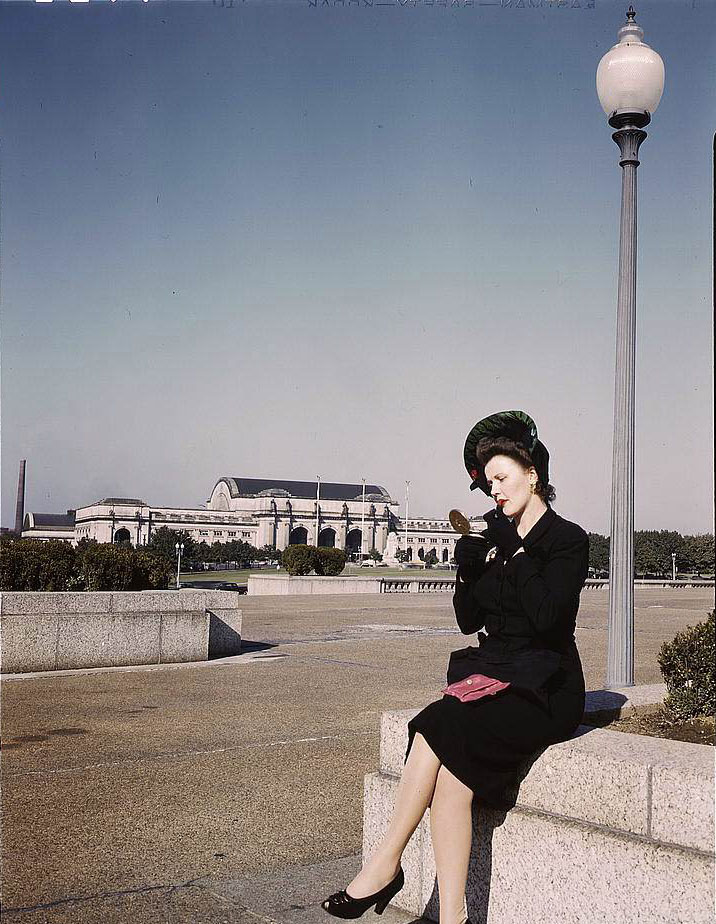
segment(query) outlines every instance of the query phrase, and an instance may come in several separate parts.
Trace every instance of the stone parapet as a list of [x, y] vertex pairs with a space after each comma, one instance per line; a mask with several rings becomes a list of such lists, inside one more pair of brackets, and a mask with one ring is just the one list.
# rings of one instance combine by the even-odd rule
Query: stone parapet
[[72, 592], [3, 592], [0, 596], [0, 671], [7, 673], [193, 661], [240, 652], [241, 636], [241, 613], [238, 592], [191, 590], [176, 591]]
[[377, 594], [381, 592], [381, 578], [365, 576], [346, 577], [340, 576], [325, 576], [255, 575], [251, 574], [248, 578], [248, 595], [293, 595], [316, 594]]
[[[549, 746], [534, 762], [521, 783], [514, 808], [507, 811], [486, 808], [475, 801], [473, 815], [473, 845], [468, 882], [468, 907], [472, 919], [492, 924], [535, 920], [667, 924], [714, 922], [714, 748], [707, 746], [625, 733], [581, 725], [570, 740]], [[371, 854], [389, 823], [407, 748], [407, 722], [419, 709], [385, 712], [381, 719], [379, 771], [364, 776], [363, 859]], [[402, 857], [407, 882], [392, 904], [406, 911], [437, 922], [439, 907], [428, 809]], [[632, 688], [634, 702], [623, 705], [625, 712], [637, 708], [642, 697]]]

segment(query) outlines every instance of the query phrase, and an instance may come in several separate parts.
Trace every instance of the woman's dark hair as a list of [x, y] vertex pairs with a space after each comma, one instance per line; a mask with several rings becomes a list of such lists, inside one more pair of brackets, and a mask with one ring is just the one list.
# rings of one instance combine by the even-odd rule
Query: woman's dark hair
[[[507, 437], [485, 437], [478, 441], [476, 449], [476, 457], [483, 469], [491, 458], [497, 455], [505, 455], [520, 463], [526, 471], [535, 466], [527, 449], [522, 445]], [[556, 492], [553, 485], [543, 483], [538, 472], [538, 480], [535, 487], [535, 493], [546, 503], [550, 503], [556, 498]]]

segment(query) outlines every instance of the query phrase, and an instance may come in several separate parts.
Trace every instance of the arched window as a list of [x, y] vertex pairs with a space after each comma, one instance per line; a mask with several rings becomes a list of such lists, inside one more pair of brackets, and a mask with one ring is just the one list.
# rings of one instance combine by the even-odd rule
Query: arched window
[[308, 535], [305, 527], [296, 527], [291, 530], [289, 537], [289, 545], [303, 544], [307, 544], [307, 539]]
[[130, 531], [125, 528], [121, 528], [115, 531], [113, 542], [116, 543], [131, 543]]
[[335, 530], [329, 527], [325, 527], [319, 534], [319, 540], [318, 545], [321, 547], [334, 548], [336, 535]]

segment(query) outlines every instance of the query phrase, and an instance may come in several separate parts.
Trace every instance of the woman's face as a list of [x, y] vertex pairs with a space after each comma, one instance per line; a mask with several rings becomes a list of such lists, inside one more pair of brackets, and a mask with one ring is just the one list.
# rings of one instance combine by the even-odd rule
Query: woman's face
[[506, 516], [513, 517], [522, 513], [533, 495], [530, 490], [530, 471], [525, 471], [520, 463], [508, 456], [502, 455], [495, 455], [490, 459], [485, 467], [485, 476], [491, 491], [491, 496], [502, 509]]

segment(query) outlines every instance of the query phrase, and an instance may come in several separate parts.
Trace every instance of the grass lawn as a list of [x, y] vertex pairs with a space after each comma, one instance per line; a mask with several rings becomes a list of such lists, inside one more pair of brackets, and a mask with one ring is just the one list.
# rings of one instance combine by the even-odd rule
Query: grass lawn
[[265, 569], [255, 570], [246, 569], [242, 570], [232, 570], [193, 572], [180, 573], [180, 581], [202, 582], [203, 581], [228, 581], [240, 583], [246, 583], [250, 574], [262, 575], [284, 573], [283, 569], [279, 570], [273, 569]]

